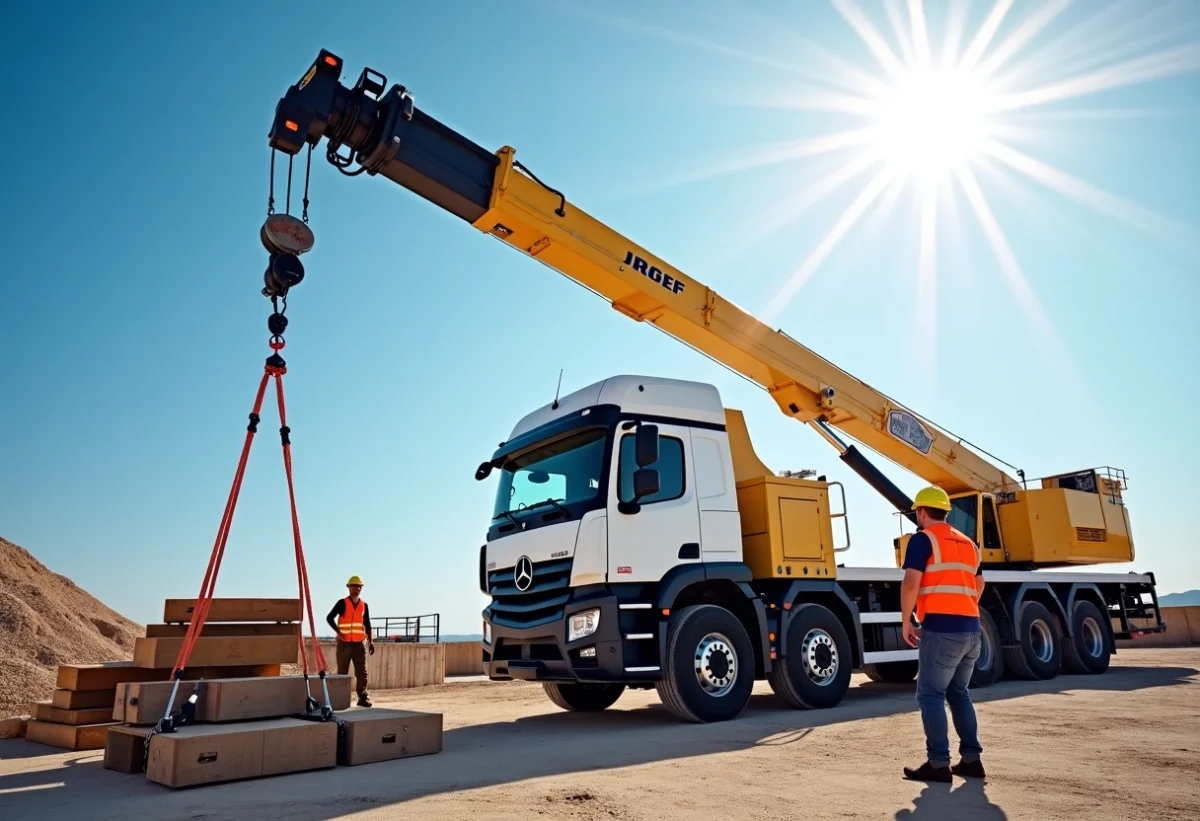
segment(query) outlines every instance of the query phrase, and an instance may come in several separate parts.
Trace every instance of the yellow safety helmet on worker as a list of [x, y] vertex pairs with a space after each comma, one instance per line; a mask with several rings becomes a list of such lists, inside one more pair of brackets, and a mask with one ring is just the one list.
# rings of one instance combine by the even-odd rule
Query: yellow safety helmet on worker
[[948, 494], [940, 488], [933, 486], [929, 486], [921, 490], [917, 493], [913, 503], [913, 510], [924, 507], [937, 509], [949, 512], [952, 508]]
[[357, 575], [352, 575], [347, 582], [347, 586], [363, 586], [363, 582], [361, 578]]

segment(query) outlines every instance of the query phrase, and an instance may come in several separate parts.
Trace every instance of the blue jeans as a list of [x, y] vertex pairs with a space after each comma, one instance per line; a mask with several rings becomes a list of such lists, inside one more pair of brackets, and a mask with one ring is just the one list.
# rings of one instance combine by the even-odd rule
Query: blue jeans
[[981, 650], [981, 633], [938, 633], [923, 629], [920, 636], [916, 698], [921, 710], [929, 762], [938, 768], [951, 764], [945, 704], [949, 704], [954, 726], [960, 741], [959, 752], [965, 763], [979, 760], [983, 751], [977, 737], [977, 719], [968, 691], [970, 679]]

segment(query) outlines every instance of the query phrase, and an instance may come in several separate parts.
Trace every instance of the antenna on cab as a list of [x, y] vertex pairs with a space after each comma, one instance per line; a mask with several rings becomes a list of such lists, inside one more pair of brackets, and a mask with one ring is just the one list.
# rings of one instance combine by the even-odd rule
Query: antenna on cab
[[561, 389], [561, 384], [563, 372], [563, 369], [560, 369], [560, 372], [554, 400], [552, 404], [552, 409], [558, 409], [559, 405], [559, 397]]

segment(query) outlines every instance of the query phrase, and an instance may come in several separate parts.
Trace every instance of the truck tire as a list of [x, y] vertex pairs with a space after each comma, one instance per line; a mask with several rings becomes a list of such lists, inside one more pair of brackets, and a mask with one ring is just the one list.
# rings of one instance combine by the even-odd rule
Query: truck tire
[[704, 723], [730, 720], [739, 715], [749, 702], [755, 679], [755, 654], [749, 637], [740, 620], [729, 611], [716, 605], [691, 605], [671, 614], [668, 625], [667, 648], [661, 678], [655, 686], [663, 705], [677, 717], [686, 721]]
[[823, 709], [835, 706], [842, 700], [849, 686], [853, 663], [852, 646], [842, 623], [832, 611], [820, 605], [809, 603], [794, 608], [787, 629], [785, 658], [773, 665], [768, 681], [773, 691], [793, 707], [804, 709]]
[[914, 660], [863, 665], [863, 671], [871, 681], [882, 683], [906, 683], [911, 681], [916, 677], [918, 670], [918, 662]]
[[986, 609], [980, 608], [981, 644], [980, 654], [976, 662], [969, 686], [976, 689], [988, 687], [1002, 677], [1005, 670], [1005, 654], [1000, 635], [994, 620]]
[[1053, 678], [1059, 673], [1062, 661], [1063, 637], [1059, 622], [1043, 604], [1029, 599], [1021, 604], [1016, 622], [1016, 636], [1019, 646], [1005, 648], [1005, 663], [1020, 679], [1045, 680]]
[[1063, 660], [1066, 671], [1070, 673], [1094, 675], [1104, 673], [1108, 668], [1111, 654], [1108, 632], [1105, 628], [1105, 622], [1100, 610], [1093, 602], [1085, 599], [1077, 599], [1073, 606], [1071, 616], [1071, 637], [1064, 642]]
[[550, 701], [563, 710], [585, 712], [595, 712], [602, 711], [613, 705], [624, 692], [625, 686], [621, 684], [596, 684], [544, 682], [543, 688]]

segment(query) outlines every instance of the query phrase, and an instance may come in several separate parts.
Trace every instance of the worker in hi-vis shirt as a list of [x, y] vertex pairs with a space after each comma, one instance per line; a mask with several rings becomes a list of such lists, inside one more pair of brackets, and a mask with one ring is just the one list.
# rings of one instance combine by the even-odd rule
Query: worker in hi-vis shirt
[[[903, 565], [905, 572], [902, 588], [902, 627], [904, 641], [919, 650], [916, 696], [920, 708], [926, 741], [927, 759], [919, 768], [904, 767], [904, 777], [914, 780], [950, 782], [953, 775], [984, 777], [976, 714], [967, 689], [982, 646], [978, 603], [984, 589], [980, 551], [975, 542], [946, 522], [952, 504], [946, 492], [937, 487], [927, 487], [919, 492], [913, 504], [918, 530], [907, 543]], [[951, 766], [945, 706], [948, 702], [959, 741], [960, 762]], [[914, 607], [920, 627], [919, 633], [912, 624]]]
[[337, 634], [337, 674], [344, 675], [349, 671], [350, 663], [354, 665], [358, 706], [371, 707], [367, 692], [366, 650], [374, 654], [374, 647], [369, 612], [366, 602], [360, 598], [363, 583], [359, 576], [353, 575], [347, 582], [348, 596], [338, 601], [327, 616], [327, 621]]

